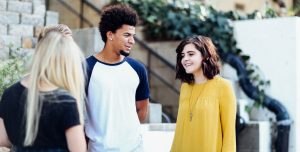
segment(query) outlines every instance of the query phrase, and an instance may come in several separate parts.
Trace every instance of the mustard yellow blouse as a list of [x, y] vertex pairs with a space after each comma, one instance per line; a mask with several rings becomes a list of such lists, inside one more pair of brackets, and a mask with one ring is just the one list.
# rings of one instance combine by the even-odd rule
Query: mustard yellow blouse
[[194, 84], [190, 85], [186, 83], [182, 83], [179, 103], [179, 107], [176, 126], [176, 129], [172, 146], [171, 152], [236, 152], [235, 122], [236, 114], [236, 98], [230, 82], [219, 76], [215, 76], [213, 79], [209, 80], [203, 84]]

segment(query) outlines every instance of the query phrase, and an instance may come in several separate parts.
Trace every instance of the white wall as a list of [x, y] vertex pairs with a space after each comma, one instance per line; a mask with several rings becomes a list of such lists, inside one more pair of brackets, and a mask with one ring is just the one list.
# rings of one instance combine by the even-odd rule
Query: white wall
[[290, 17], [288, 18], [283, 18], [256, 20], [238, 21], [234, 23], [234, 28], [235, 36], [238, 42], [238, 46], [247, 54], [251, 56], [251, 61], [260, 67], [267, 79], [271, 80], [271, 85], [268, 94], [281, 102], [287, 109], [294, 122], [292, 125], [290, 135], [290, 143], [289, 152], [300, 152], [300, 144], [299, 146], [300, 138], [300, 103], [299, 105], [300, 97], [300, 25], [300, 18], [296, 17]]

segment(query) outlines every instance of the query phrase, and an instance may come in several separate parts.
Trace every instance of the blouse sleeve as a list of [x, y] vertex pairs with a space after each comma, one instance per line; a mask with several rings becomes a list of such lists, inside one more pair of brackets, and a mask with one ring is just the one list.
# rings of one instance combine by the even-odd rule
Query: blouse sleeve
[[222, 152], [235, 152], [236, 150], [236, 141], [235, 128], [236, 108], [236, 99], [231, 83], [228, 81], [227, 80], [224, 86], [221, 90], [220, 103], [220, 111], [223, 139], [222, 148]]
[[6, 98], [6, 91], [4, 91], [4, 93], [2, 95], [0, 102], [0, 117], [3, 118], [4, 118], [5, 110], [5, 104], [6, 100], [5, 102]]
[[66, 102], [61, 104], [63, 104], [62, 107], [63, 108], [62, 111], [63, 112], [62, 119], [62, 127], [65, 131], [66, 130], [72, 127], [80, 124], [80, 121], [79, 114], [76, 102], [75, 101], [73, 102]]

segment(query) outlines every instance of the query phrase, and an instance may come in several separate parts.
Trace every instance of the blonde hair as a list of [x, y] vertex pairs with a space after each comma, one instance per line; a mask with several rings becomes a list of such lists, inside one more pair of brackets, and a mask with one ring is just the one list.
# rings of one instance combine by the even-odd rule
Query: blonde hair
[[39, 88], [41, 87], [41, 83], [51, 84], [64, 89], [68, 91], [76, 100], [80, 117], [80, 122], [83, 123], [83, 113], [85, 93], [84, 89], [85, 85], [84, 83], [85, 79], [85, 67], [84, 57], [80, 49], [73, 39], [71, 30], [65, 25], [59, 24], [60, 25], [45, 27], [38, 39], [39, 39], [33, 59], [29, 78], [27, 99], [26, 106], [26, 132], [25, 136], [24, 145], [27, 146], [32, 145], [37, 135], [41, 110], [43, 104], [43, 100], [39, 99]]

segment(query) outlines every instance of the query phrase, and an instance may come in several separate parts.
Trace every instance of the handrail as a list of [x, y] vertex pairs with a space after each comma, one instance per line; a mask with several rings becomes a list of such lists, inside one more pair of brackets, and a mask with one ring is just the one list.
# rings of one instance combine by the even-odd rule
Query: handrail
[[100, 8], [99, 10], [95, 5], [90, 2], [86, 0], [82, 0], [82, 2], [89, 6], [91, 8], [96, 12], [99, 14], [101, 14]]
[[[180, 92], [180, 91], [173, 86], [171, 85], [173, 84], [171, 84], [165, 80], [155, 72], [153, 70], [149, 69], [148, 69], [150, 74], [152, 74], [157, 78], [169, 88], [177, 94], [181, 93]], [[146, 67], [147, 69], [147, 66]]]
[[[170, 113], [169, 114], [168, 116], [168, 113], [166, 112], [165, 111], [162, 106], [162, 116], [166, 121], [166, 123], [172, 123], [172, 120], [175, 120]], [[158, 102], [152, 98], [151, 99], [151, 95], [149, 99], [152, 103], [160, 103]], [[171, 117], [169, 116], [170, 115], [171, 115]]]
[[145, 43], [141, 40], [139, 38], [135, 37], [135, 41], [138, 43], [149, 52], [153, 55], [159, 59], [166, 65], [170, 68], [175, 70], [176, 69], [175, 65], [174, 65], [170, 62], [168, 61], [160, 55], [157, 53]]

